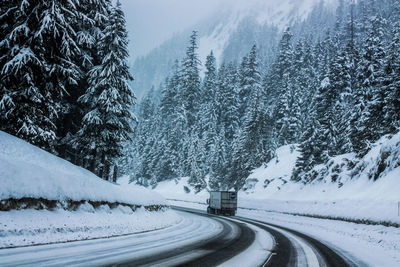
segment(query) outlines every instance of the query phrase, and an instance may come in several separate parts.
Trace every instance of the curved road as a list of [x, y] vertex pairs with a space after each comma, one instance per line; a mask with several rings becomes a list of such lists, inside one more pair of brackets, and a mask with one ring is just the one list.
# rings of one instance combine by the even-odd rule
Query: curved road
[[4, 249], [0, 249], [0, 266], [119, 266], [174, 266], [193, 262], [203, 262], [205, 266], [214, 265], [232, 257], [253, 243], [255, 234], [245, 224], [230, 221], [223, 218], [210, 218], [205, 215], [201, 216], [187, 212], [178, 211], [181, 216], [181, 220], [178, 224], [162, 229], [148, 232], [116, 237], [34, 246]]
[[[254, 254], [258, 259], [258, 265], [267, 266], [355, 266], [352, 262], [333, 249], [313, 238], [298, 232], [275, 225], [240, 217], [223, 217], [207, 214], [203, 211], [176, 207], [172, 207], [181, 214], [182, 220], [177, 225], [154, 231], [117, 237], [64, 243], [27, 247], [4, 249], [0, 249], [0, 266], [134, 266], [214, 266], [218, 265], [231, 266], [237, 266], [254, 265]], [[260, 238], [271, 240], [269, 248], [259, 248]], [[255, 255], [252, 250], [257, 250]]]
[[[256, 220], [236, 216], [231, 218], [234, 220], [239, 221], [255, 226], [264, 230], [270, 234], [274, 241], [274, 245], [264, 263], [262, 266], [339, 266], [343, 267], [350, 266], [358, 266], [355, 262], [340, 253], [322, 242], [312, 237], [306, 235], [297, 231], [276, 225]], [[199, 214], [203, 214], [203, 211], [178, 207], [173, 207], [174, 209]], [[211, 217], [216, 215], [207, 215]], [[231, 217], [223, 217], [228, 219]]]

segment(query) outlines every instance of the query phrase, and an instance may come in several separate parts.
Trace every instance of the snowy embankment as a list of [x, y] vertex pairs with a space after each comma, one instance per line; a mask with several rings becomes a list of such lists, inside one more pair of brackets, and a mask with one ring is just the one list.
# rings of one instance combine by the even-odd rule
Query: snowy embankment
[[110, 183], [99, 178], [92, 173], [55, 156], [12, 136], [0, 131], [0, 248], [5, 247], [58, 242], [104, 237], [133, 233], [163, 228], [175, 223], [181, 219], [173, 211], [169, 210], [165, 199], [156, 193], [141, 187], [127, 184], [122, 185]]
[[[294, 146], [282, 146], [277, 151], [277, 157], [273, 159], [266, 165], [254, 170], [247, 180], [245, 187], [239, 193], [239, 208], [252, 209], [263, 211], [268, 211], [321, 218], [337, 219], [360, 223], [389, 225], [399, 227], [400, 223], [400, 132], [390, 138], [387, 135], [374, 144], [370, 152], [361, 159], [356, 159], [353, 154], [346, 154], [332, 158], [326, 165], [315, 166], [313, 173], [315, 180], [308, 184], [290, 181], [292, 170], [299, 155]], [[160, 183], [154, 190], [164, 195], [166, 198], [193, 202], [204, 203], [208, 196], [208, 191], [203, 191], [195, 195], [192, 189], [188, 194], [184, 189], [185, 186], [191, 189], [187, 184], [187, 178], [183, 178]]]
[[[313, 171], [315, 180], [309, 184], [297, 183], [290, 180], [291, 174], [299, 153], [291, 146], [283, 146], [277, 150], [277, 157], [273, 159], [266, 165], [254, 170], [247, 180], [246, 186], [239, 193], [238, 204], [239, 208], [237, 215], [287, 227], [305, 233], [318, 239], [346, 254], [351, 255], [360, 260], [359, 266], [399, 266], [400, 262], [400, 203], [400, 132], [390, 138], [386, 136], [375, 143], [369, 153], [361, 159], [357, 159], [353, 154], [348, 154], [334, 157], [325, 165], [316, 166]], [[160, 183], [154, 190], [164, 195], [174, 205], [206, 210], [205, 200], [210, 196], [206, 190], [195, 194], [187, 183], [188, 177]]]

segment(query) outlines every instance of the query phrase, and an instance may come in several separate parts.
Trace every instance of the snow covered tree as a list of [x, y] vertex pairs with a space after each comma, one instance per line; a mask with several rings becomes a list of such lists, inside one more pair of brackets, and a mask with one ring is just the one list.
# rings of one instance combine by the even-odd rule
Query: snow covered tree
[[[400, 76], [399, 57], [399, 0], [376, 1], [372, 0], [340, 1], [335, 16], [332, 11], [325, 8], [323, 2], [317, 5], [304, 22], [294, 23], [293, 34], [288, 29], [283, 32], [279, 43], [267, 45], [248, 30], [256, 24], [247, 21], [229, 43], [220, 59], [224, 60], [217, 70], [215, 57], [212, 53], [206, 59], [204, 80], [200, 80], [197, 50], [197, 33], [193, 33], [181, 67], [174, 71], [163, 88], [160, 106], [155, 108], [148, 129], [137, 137], [144, 146], [139, 157], [141, 176], [155, 181], [182, 176], [190, 177], [191, 184], [198, 189], [205, 186], [204, 177], [209, 177], [209, 184], [212, 189], [240, 189], [253, 169], [273, 158], [276, 146], [298, 143], [301, 154], [296, 163], [292, 179], [308, 183], [314, 178], [313, 167], [319, 164], [324, 164], [333, 156], [349, 152], [358, 152], [360, 156], [367, 151], [369, 143], [373, 142], [386, 133], [393, 133], [398, 130], [400, 117], [398, 81]], [[240, 42], [244, 35], [249, 39], [254, 38], [259, 45], [247, 53], [243, 49], [249, 42]], [[390, 20], [390, 25], [385, 25], [385, 19]]]
[[392, 39], [387, 50], [387, 56], [385, 62], [385, 66], [384, 85], [382, 89], [384, 94], [384, 99], [383, 112], [385, 117], [384, 120], [384, 125], [388, 127], [388, 132], [394, 132], [400, 128], [400, 14], [400, 0], [394, 1], [395, 18], [395, 22], [393, 26], [392, 35], [391, 33]]
[[26, 1], [11, 1], [2, 7], [1, 20], [5, 20], [6, 24], [2, 24], [0, 49], [2, 53], [0, 61], [0, 69], [2, 77], [1, 86], [0, 99], [1, 121], [6, 123], [2, 124], [2, 129], [44, 149], [52, 150], [56, 137], [56, 120], [62, 110], [61, 99], [68, 93], [71, 86], [75, 86], [79, 77], [79, 71], [73, 59], [80, 52], [76, 42], [76, 33], [70, 23], [76, 20], [78, 1], [51, 0], [30, 2]]
[[231, 175], [235, 177], [235, 181], [230, 183], [234, 188], [241, 188], [245, 181], [251, 170], [257, 167], [271, 159], [276, 148], [271, 143], [273, 139], [272, 136], [272, 125], [270, 117], [265, 113], [263, 91], [261, 84], [261, 76], [258, 67], [258, 61], [256, 51], [256, 46], [253, 46], [248, 58], [249, 58], [245, 75], [249, 75], [245, 80], [251, 95], [248, 101], [244, 125], [236, 140], [231, 168], [233, 168]]
[[381, 127], [381, 124], [384, 120], [384, 115], [382, 111], [384, 100], [384, 96], [382, 88], [383, 83], [385, 54], [383, 44], [382, 18], [378, 16], [371, 17], [369, 33], [366, 38], [361, 53], [361, 57], [358, 69], [358, 77], [359, 85], [355, 93], [355, 104], [353, 114], [351, 121], [351, 131], [350, 136], [354, 151], [362, 155], [368, 150], [370, 142], [376, 141], [382, 134], [386, 133], [385, 127]]
[[239, 77], [236, 66], [234, 64], [230, 64], [225, 68], [224, 66], [225, 71], [221, 71], [219, 89], [218, 88], [219, 102], [218, 100], [220, 110], [219, 114], [219, 120], [220, 124], [224, 129], [225, 135], [225, 139], [228, 144], [232, 144], [240, 124], [240, 119], [239, 108], [240, 110], [239, 96], [240, 92]]
[[260, 71], [259, 60], [257, 57], [257, 46], [254, 44], [247, 56], [243, 58], [240, 69], [240, 74], [239, 103], [240, 103], [239, 110], [239, 114], [241, 114], [241, 120], [243, 124], [245, 118], [244, 116], [250, 103], [250, 99], [252, 94], [254, 90], [259, 90], [259, 87], [261, 87], [261, 75]]
[[330, 133], [326, 137], [330, 137], [328, 150], [330, 155], [332, 156], [349, 152], [351, 148], [349, 139], [348, 138], [348, 132], [349, 127], [347, 118], [351, 115], [352, 106], [351, 105], [352, 98], [351, 97], [351, 79], [348, 59], [345, 51], [340, 48], [336, 48], [339, 50], [331, 62], [328, 75], [329, 81], [329, 86], [324, 96], [325, 107], [324, 120], [327, 123], [323, 125], [325, 129], [325, 133]]
[[312, 104], [315, 93], [318, 86], [317, 71], [315, 67], [315, 63], [316, 59], [313, 49], [310, 43], [306, 42], [304, 45], [304, 52], [303, 59], [299, 62], [299, 67], [295, 67], [298, 71], [296, 78], [295, 84], [300, 85], [299, 100], [300, 109], [301, 117], [301, 129], [298, 138], [302, 136], [302, 133], [305, 129], [306, 125], [311, 117], [312, 109]]
[[325, 115], [330, 106], [329, 91], [331, 90], [331, 83], [328, 77], [324, 78], [319, 87], [314, 101], [315, 109], [315, 115], [314, 117], [317, 122], [313, 124], [316, 129], [314, 130], [319, 132], [313, 136], [318, 139], [313, 140], [314, 144], [318, 144], [318, 149], [314, 155], [313, 154], [315, 164], [320, 164], [325, 162], [328, 158], [329, 152], [329, 148], [335, 143], [335, 139], [334, 130], [332, 130], [333, 124], [332, 126], [331, 118]]
[[191, 129], [195, 123], [199, 109], [200, 100], [200, 80], [199, 67], [201, 63], [198, 57], [197, 51], [198, 47], [197, 40], [197, 32], [193, 31], [192, 35], [190, 36], [190, 40], [189, 45], [186, 51], [186, 56], [183, 60], [182, 65], [181, 84], [181, 93], [184, 107], [187, 118], [188, 126]]
[[213, 53], [213, 51], [212, 50], [208, 56], [207, 56], [205, 65], [206, 69], [202, 88], [202, 92], [201, 101], [204, 103], [215, 101], [216, 88], [217, 82], [217, 72], [216, 59]]
[[216, 61], [212, 51], [207, 57], [206, 64], [206, 70], [202, 88], [202, 96], [200, 100], [202, 103], [199, 113], [198, 128], [200, 130], [199, 135], [205, 142], [205, 153], [209, 153], [215, 144], [215, 140], [217, 133], [218, 114], [217, 85], [217, 78]]
[[127, 48], [127, 33], [125, 27], [125, 21], [124, 14], [121, 9], [121, 5], [118, 1], [115, 7], [113, 7], [110, 13], [110, 17], [104, 30], [104, 34], [99, 43], [102, 60], [101, 64], [93, 67], [89, 72], [89, 86], [84, 95], [79, 98], [79, 101], [88, 106], [88, 111], [83, 118], [82, 125], [78, 133], [77, 143], [80, 143], [87, 155], [93, 155], [91, 161], [96, 161], [97, 157], [101, 159], [101, 163], [96, 166], [95, 170], [98, 175], [105, 179], [110, 179], [110, 168], [113, 164], [116, 169], [116, 163], [121, 155], [125, 142], [131, 139], [129, 135], [132, 131], [131, 123], [136, 119], [130, 111], [135, 101], [135, 96], [128, 83], [132, 79], [127, 62], [128, 53]]
[[270, 84], [267, 86], [271, 86], [276, 93], [277, 97], [276, 104], [274, 108], [275, 130], [278, 139], [278, 143], [282, 145], [294, 140], [293, 131], [289, 130], [290, 125], [295, 121], [291, 119], [291, 106], [293, 99], [293, 69], [292, 65], [293, 61], [293, 50], [291, 42], [292, 35], [288, 28], [284, 33], [280, 42], [279, 49], [279, 53], [273, 67], [273, 72]]
[[77, 99], [84, 94], [88, 84], [88, 74], [90, 70], [94, 66], [100, 65], [102, 59], [97, 45], [102, 37], [111, 8], [111, 4], [110, 0], [89, 0], [82, 1], [76, 6], [77, 12], [77, 18], [70, 24], [76, 31], [76, 44], [80, 47], [80, 52], [74, 59], [80, 71], [80, 75], [76, 86], [70, 87], [62, 102], [64, 107], [63, 113], [58, 117], [57, 124], [57, 134], [58, 138], [56, 150], [60, 156], [71, 161], [76, 164], [84, 167], [86, 166], [85, 157], [82, 156], [80, 147], [73, 147], [74, 143], [74, 137], [79, 129], [86, 107]]
[[217, 137], [216, 135], [215, 145], [212, 149], [209, 155], [211, 159], [210, 161], [210, 165], [209, 182], [210, 188], [216, 190], [220, 190], [224, 189], [226, 179], [229, 173], [229, 161], [228, 157], [229, 157], [228, 145], [225, 138], [225, 131], [223, 125], [219, 130]]
[[305, 178], [306, 175], [315, 165], [323, 163], [327, 158], [326, 152], [321, 145], [322, 142], [324, 142], [324, 136], [321, 130], [318, 120], [315, 119], [316, 115], [313, 113], [310, 118], [306, 126], [305, 131], [302, 136], [300, 142], [299, 150], [301, 154], [300, 155], [296, 162], [296, 163], [291, 180], [299, 181], [308, 182]]
[[189, 179], [188, 183], [195, 188], [196, 192], [200, 191], [206, 187], [205, 177], [206, 175], [206, 168], [203, 166], [205, 161], [205, 156], [204, 145], [202, 141], [195, 132], [191, 132], [190, 140], [188, 143], [188, 157], [187, 161], [189, 166]]

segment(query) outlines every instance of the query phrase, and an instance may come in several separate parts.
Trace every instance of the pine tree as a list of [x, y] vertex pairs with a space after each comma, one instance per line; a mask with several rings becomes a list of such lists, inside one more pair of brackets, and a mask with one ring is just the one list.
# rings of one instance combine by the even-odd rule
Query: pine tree
[[111, 5], [110, 0], [91, 0], [80, 2], [79, 6], [76, 6], [78, 13], [77, 19], [70, 24], [76, 31], [76, 42], [80, 49], [80, 53], [73, 59], [76, 63], [80, 71], [80, 75], [77, 81], [77, 85], [69, 88], [68, 93], [63, 99], [63, 103], [64, 109], [62, 114], [58, 117], [57, 124], [57, 134], [58, 138], [56, 150], [59, 155], [64, 158], [69, 160], [78, 165], [88, 168], [88, 162], [84, 161], [81, 151], [81, 147], [74, 148], [74, 137], [79, 129], [86, 107], [79, 102], [78, 98], [82, 96], [88, 86], [88, 74], [90, 70], [94, 66], [100, 65], [102, 59], [97, 45], [103, 36], [105, 26], [108, 18]]
[[190, 40], [189, 45], [186, 51], [186, 56], [183, 60], [182, 65], [181, 84], [182, 83], [181, 93], [182, 95], [183, 105], [187, 117], [188, 127], [191, 129], [195, 123], [199, 109], [200, 87], [200, 82], [199, 67], [201, 63], [198, 57], [197, 51], [198, 47], [197, 40], [197, 32], [193, 31], [192, 35], [190, 36]]
[[233, 156], [232, 166], [232, 177], [234, 174], [235, 181], [230, 182], [231, 186], [238, 189], [242, 187], [251, 170], [257, 167], [271, 159], [274, 152], [274, 148], [272, 144], [272, 135], [271, 120], [264, 110], [263, 99], [263, 93], [261, 85], [261, 76], [258, 68], [258, 64], [255, 45], [253, 47], [248, 58], [248, 69], [244, 72], [250, 77], [245, 77], [251, 93], [247, 108], [243, 130], [242, 130], [237, 138], [236, 145]]
[[323, 163], [328, 159], [329, 151], [330, 147], [333, 146], [336, 141], [335, 139], [334, 132], [331, 128], [332, 126], [331, 118], [325, 115], [330, 105], [329, 92], [331, 88], [331, 83], [328, 77], [324, 78], [319, 87], [314, 101], [315, 109], [315, 119], [317, 122], [313, 125], [316, 125], [318, 133], [315, 137], [319, 139], [314, 140], [314, 144], [318, 144], [319, 150], [318, 148], [317, 154], [314, 154], [314, 160], [315, 164], [319, 164]]
[[349, 65], [350, 63], [345, 50], [340, 49], [331, 62], [328, 75], [330, 83], [327, 93], [325, 96], [326, 100], [325, 101], [327, 105], [325, 113], [325, 121], [329, 121], [329, 128], [326, 129], [330, 132], [328, 136], [332, 137], [334, 139], [329, 141], [329, 153], [331, 156], [350, 152], [350, 142], [347, 131], [349, 127], [347, 118], [351, 115], [350, 110], [352, 109], [351, 102], [351, 79]]
[[370, 125], [371, 137], [370, 141], [373, 142], [379, 139], [381, 136], [390, 132], [389, 127], [385, 122], [383, 110], [385, 106], [385, 93], [383, 89], [383, 85], [385, 77], [384, 66], [386, 55], [384, 43], [384, 37], [385, 35], [384, 28], [386, 21], [379, 15], [373, 18], [371, 22], [373, 28], [371, 33], [372, 37], [371, 43], [367, 42], [371, 47], [374, 54], [371, 57], [371, 61], [368, 68], [370, 72], [368, 78], [370, 85], [367, 85], [367, 81], [362, 85], [371, 86], [371, 98], [368, 104], [369, 115], [368, 120]]
[[63, 108], [61, 100], [68, 92], [70, 87], [76, 85], [79, 75], [79, 71], [73, 59], [79, 52], [79, 48], [76, 43], [76, 32], [70, 24], [77, 19], [76, 7], [80, 3], [74, 0], [70, 1], [52, 0], [50, 1], [40, 1], [35, 4], [25, 1], [18, 3], [14, 1], [3, 6], [1, 16], [6, 22], [7, 28], [1, 28], [2, 41], [0, 45], [0, 50], [4, 52], [0, 59], [2, 79], [0, 87], [7, 90], [1, 90], [0, 97], [1, 121], [6, 123], [2, 125], [2, 129], [44, 149], [53, 150], [54, 143], [56, 138], [56, 120]]
[[228, 159], [229, 153], [227, 150], [228, 145], [225, 138], [225, 131], [223, 125], [219, 130], [217, 137], [216, 135], [215, 145], [211, 151], [210, 155], [211, 159], [210, 162], [210, 174], [209, 172], [210, 177], [209, 184], [211, 189], [216, 190], [222, 190], [229, 172], [229, 163]]
[[354, 151], [362, 155], [367, 152], [370, 143], [377, 140], [383, 134], [388, 130], [380, 126], [384, 118], [382, 112], [384, 100], [384, 96], [382, 90], [384, 71], [383, 67], [385, 55], [382, 42], [383, 35], [382, 28], [382, 20], [380, 16], [371, 17], [369, 33], [364, 42], [358, 69], [358, 77], [359, 85], [355, 94], [355, 103], [351, 125], [351, 131], [350, 136]]
[[316, 165], [323, 163], [326, 159], [326, 151], [324, 151], [320, 144], [324, 139], [318, 120], [315, 119], [316, 115], [313, 113], [310, 118], [306, 126], [306, 129], [301, 138], [301, 142], [299, 147], [300, 155], [296, 162], [292, 177], [293, 180], [298, 181], [308, 182], [307, 177], [307, 173]]
[[248, 60], [249, 62], [248, 56], [244, 56], [242, 59], [239, 69], [239, 88], [238, 95], [239, 107], [238, 111], [241, 115], [240, 119], [242, 124], [244, 120], [244, 114], [245, 114], [248, 103], [248, 99], [250, 98], [251, 90], [250, 92], [250, 87], [248, 86], [246, 78], [248, 74], [246, 73], [248, 70]]
[[206, 70], [203, 84], [202, 89], [202, 98], [199, 100], [202, 101], [201, 108], [199, 114], [198, 127], [196, 128], [200, 129], [199, 136], [204, 140], [205, 144], [205, 153], [208, 155], [214, 145], [215, 147], [215, 141], [217, 133], [218, 115], [217, 84], [217, 80], [216, 61], [212, 51], [207, 58], [205, 66], [206, 66]]
[[[284, 33], [280, 42], [279, 54], [273, 67], [274, 69], [271, 86], [278, 92], [276, 105], [274, 109], [275, 131], [277, 136], [278, 144], [282, 145], [287, 144], [295, 140], [294, 132], [291, 128], [294, 126], [295, 120], [292, 116], [292, 110], [291, 110], [294, 99], [293, 90], [294, 85], [292, 64], [293, 60], [293, 49], [291, 43], [292, 34], [288, 28]], [[297, 111], [294, 112], [297, 116]]]
[[[236, 134], [238, 128], [240, 124], [240, 118], [239, 111], [240, 107], [239, 100], [239, 86], [239, 75], [236, 68], [235, 64], [229, 64], [224, 71], [221, 72], [222, 79], [222, 83], [220, 84], [218, 93], [220, 97], [219, 101], [220, 117], [220, 123], [224, 127], [225, 137], [228, 144], [232, 144]], [[226, 149], [230, 150], [229, 148]]]
[[206, 69], [202, 88], [202, 92], [201, 101], [204, 103], [209, 103], [215, 101], [216, 88], [217, 82], [217, 72], [216, 59], [213, 53], [213, 51], [212, 50], [208, 56], [207, 56], [205, 65]]
[[[250, 99], [252, 94], [254, 90], [260, 90], [259, 87], [261, 87], [261, 76], [259, 68], [259, 61], [257, 57], [257, 48], [254, 44], [251, 50], [248, 55], [249, 56], [244, 57], [241, 66], [240, 82], [239, 97], [240, 105], [239, 110], [239, 114], [244, 115], [250, 103]], [[242, 121], [246, 118], [242, 118]]]
[[387, 50], [387, 57], [385, 61], [385, 76], [384, 85], [382, 89], [384, 93], [384, 99], [383, 112], [385, 117], [384, 120], [384, 125], [388, 127], [388, 132], [394, 132], [400, 128], [400, 55], [400, 12], [400, 1], [396, 0], [393, 4], [395, 21], [392, 32], [392, 39]]
[[311, 118], [312, 108], [312, 102], [315, 95], [316, 90], [318, 86], [317, 72], [315, 68], [315, 64], [316, 58], [313, 51], [312, 47], [309, 42], [305, 42], [304, 55], [301, 66], [295, 68], [299, 70], [296, 79], [295, 84], [301, 85], [301, 90], [299, 95], [299, 99], [301, 118], [301, 123], [302, 123], [300, 132], [299, 136], [300, 138], [303, 133], [308, 122]]
[[109, 179], [110, 175], [110, 167], [115, 164], [122, 154], [124, 143], [130, 140], [129, 135], [132, 131], [131, 123], [135, 118], [130, 110], [135, 101], [135, 96], [127, 82], [133, 79], [129, 72], [129, 68], [126, 61], [128, 56], [127, 45], [127, 35], [125, 27], [125, 20], [124, 15], [121, 9], [121, 5], [118, 1], [116, 6], [112, 8], [109, 20], [104, 31], [104, 35], [99, 43], [101, 54], [103, 58], [101, 64], [92, 68], [89, 72], [89, 86], [85, 94], [79, 98], [81, 102], [89, 107], [89, 111], [84, 115], [81, 128], [78, 133], [77, 142], [83, 145], [85, 148], [86, 155], [97, 155], [92, 158], [94, 162], [97, 157], [101, 158], [101, 166], [99, 163], [96, 169], [97, 174], [105, 179]]
[[187, 161], [190, 169], [189, 174], [189, 179], [188, 183], [195, 188], [196, 192], [200, 191], [206, 187], [206, 183], [204, 179], [206, 174], [204, 166], [205, 155], [204, 146], [203, 142], [198, 137], [197, 133], [192, 132], [190, 139], [188, 143], [188, 157]]

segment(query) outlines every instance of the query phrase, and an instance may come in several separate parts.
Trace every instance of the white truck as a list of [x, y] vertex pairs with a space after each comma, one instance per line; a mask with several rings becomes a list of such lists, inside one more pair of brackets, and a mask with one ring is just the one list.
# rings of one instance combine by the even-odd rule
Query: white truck
[[233, 216], [236, 214], [237, 206], [237, 193], [232, 191], [211, 191], [210, 194], [210, 198], [206, 200], [208, 205], [207, 209], [207, 213], [214, 214], [228, 215]]

